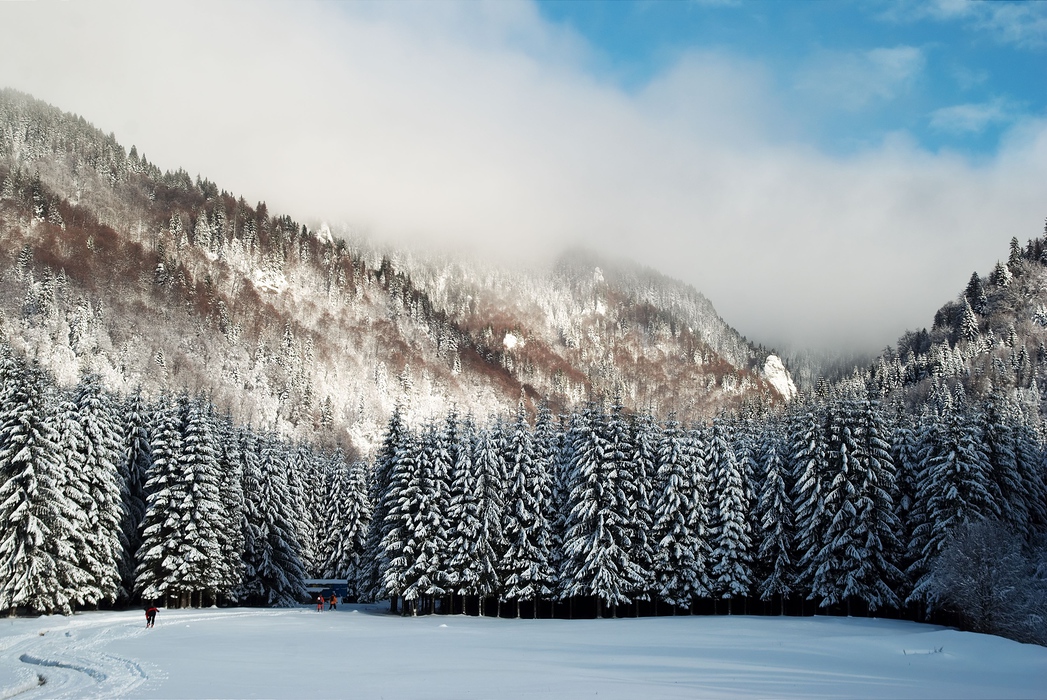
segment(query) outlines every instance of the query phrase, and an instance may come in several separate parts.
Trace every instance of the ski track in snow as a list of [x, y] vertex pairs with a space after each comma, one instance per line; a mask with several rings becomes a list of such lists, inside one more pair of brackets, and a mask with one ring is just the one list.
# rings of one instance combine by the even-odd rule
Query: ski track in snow
[[[70, 617], [55, 616], [37, 618], [38, 626], [34, 632], [0, 637], [0, 659], [7, 661], [15, 657], [21, 662], [13, 678], [0, 676], [0, 700], [40, 697], [57, 698], [106, 698], [127, 696], [145, 683], [147, 688], [166, 679], [166, 674], [151, 665], [99, 650], [115, 641], [135, 638], [149, 632], [144, 626], [144, 616], [137, 611], [83, 613]], [[264, 612], [234, 611], [205, 611], [180, 615], [177, 622], [186, 624], [216, 619], [256, 615]]]

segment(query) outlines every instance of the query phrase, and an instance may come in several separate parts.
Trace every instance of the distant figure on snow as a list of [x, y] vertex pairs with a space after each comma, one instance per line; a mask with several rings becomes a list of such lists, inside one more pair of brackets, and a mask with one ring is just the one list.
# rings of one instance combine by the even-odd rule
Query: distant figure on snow
[[145, 613], [147, 622], [147, 628], [154, 627], [156, 617], [158, 610], [155, 606], [151, 606], [146, 609]]
[[329, 610], [336, 610], [337, 606], [338, 600], [336, 593], [332, 593], [329, 600]]
[[324, 608], [324, 604], [325, 600], [322, 593], [318, 595], [317, 602], [317, 611], [322, 612]]

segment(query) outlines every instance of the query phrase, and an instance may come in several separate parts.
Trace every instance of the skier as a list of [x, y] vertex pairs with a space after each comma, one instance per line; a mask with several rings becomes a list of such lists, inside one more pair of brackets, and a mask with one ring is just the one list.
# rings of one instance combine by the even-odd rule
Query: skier
[[317, 612], [322, 612], [324, 608], [324, 604], [325, 600], [322, 593], [318, 595], [317, 602]]
[[155, 606], [150, 606], [145, 612], [147, 623], [147, 628], [154, 627], [155, 621], [158, 610]]
[[338, 601], [337, 594], [333, 592], [332, 593], [329, 599], [329, 605], [328, 610], [336, 610]]

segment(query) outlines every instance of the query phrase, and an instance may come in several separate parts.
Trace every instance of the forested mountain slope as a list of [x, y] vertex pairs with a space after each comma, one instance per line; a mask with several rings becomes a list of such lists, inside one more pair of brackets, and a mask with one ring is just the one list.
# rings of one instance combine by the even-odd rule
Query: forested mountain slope
[[134, 147], [129, 150], [83, 120], [13, 90], [0, 91], [0, 328], [17, 350], [36, 358], [66, 386], [88, 371], [98, 373], [109, 388], [125, 394], [139, 387], [151, 397], [166, 389], [206, 392], [237, 421], [275, 429], [284, 434], [365, 450], [375, 445], [397, 399], [406, 400], [413, 421], [444, 414], [452, 405], [479, 415], [508, 412], [523, 394], [531, 408], [545, 398], [555, 407], [575, 405], [591, 396], [619, 394], [627, 407], [700, 420], [752, 397], [776, 403], [793, 392], [790, 379], [773, 358], [765, 373], [768, 352], [748, 342], [719, 318], [709, 301], [692, 288], [648, 271], [572, 253], [551, 270], [512, 270], [381, 249], [364, 241], [349, 243], [322, 224], [314, 229], [222, 190], [215, 184], [182, 171], [162, 172]]
[[969, 397], [980, 398], [1017, 392], [1044, 410], [1042, 395], [1047, 386], [1047, 229], [1045, 225], [1044, 236], [1028, 240], [1024, 247], [1013, 237], [1007, 261], [998, 261], [986, 277], [974, 271], [967, 285], [954, 301], [947, 302], [936, 313], [931, 330], [911, 331], [900, 338], [896, 348], [888, 348], [863, 374], [865, 380], [883, 396], [903, 398], [911, 404], [921, 402], [938, 383], [961, 384]]

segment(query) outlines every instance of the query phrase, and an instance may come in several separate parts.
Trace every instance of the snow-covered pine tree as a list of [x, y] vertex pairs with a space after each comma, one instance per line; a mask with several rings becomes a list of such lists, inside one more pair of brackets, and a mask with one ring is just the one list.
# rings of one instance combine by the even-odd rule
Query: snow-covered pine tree
[[12, 358], [6, 349], [0, 355], [0, 472], [0, 608], [14, 615], [20, 607], [46, 614], [71, 612], [69, 589], [63, 584], [76, 576], [70, 569], [75, 556], [68, 537], [73, 526], [65, 515], [71, 507], [62, 491], [58, 473], [58, 436], [48, 421], [44, 404], [44, 375], [37, 367], [26, 367]]
[[862, 441], [860, 452], [864, 462], [860, 479], [856, 518], [858, 551], [849, 553], [851, 571], [843, 594], [849, 598], [854, 597], [864, 600], [870, 610], [875, 611], [884, 607], [898, 607], [901, 598], [895, 592], [904, 577], [897, 564], [901, 561], [902, 547], [897, 535], [901, 528], [895, 513], [893, 495], [896, 491], [896, 467], [893, 462], [888, 441], [889, 429], [880, 405], [867, 397], [860, 404], [859, 431]]
[[1027, 515], [1021, 492], [1020, 478], [1014, 447], [1013, 425], [1010, 418], [1006, 401], [1000, 402], [991, 393], [976, 414], [979, 425], [979, 430], [984, 439], [985, 452], [990, 468], [990, 476], [988, 487], [992, 500], [998, 504], [1002, 520], [1017, 531], [1024, 533]]
[[299, 442], [287, 448], [287, 468], [286, 475], [291, 521], [297, 529], [296, 539], [302, 547], [300, 555], [308, 576], [316, 577], [318, 562], [317, 546], [319, 534], [318, 529], [318, 519], [322, 516], [317, 511], [323, 496], [325, 477], [323, 473], [324, 465], [315, 461], [313, 453], [303, 443]]
[[345, 456], [339, 451], [332, 458], [335, 482], [329, 518], [336, 538], [322, 576], [326, 578], [343, 578], [350, 582], [355, 581], [364, 550], [371, 505], [367, 502], [367, 482], [368, 465], [364, 462], [344, 463]]
[[506, 445], [507, 485], [504, 534], [507, 546], [501, 564], [501, 574], [504, 580], [504, 598], [514, 603], [514, 617], [520, 617], [520, 600], [531, 602], [535, 605], [531, 616], [537, 616], [537, 601], [551, 597], [553, 590], [553, 575], [549, 559], [549, 528], [547, 507], [550, 496], [550, 485], [545, 461], [536, 458], [533, 435], [527, 421], [525, 408], [521, 399]]
[[779, 613], [785, 615], [785, 600], [792, 593], [794, 557], [792, 547], [794, 533], [792, 503], [788, 496], [790, 490], [785, 480], [789, 475], [784, 455], [784, 439], [777, 423], [771, 423], [765, 430], [760, 446], [759, 461], [762, 472], [761, 489], [754, 515], [758, 556], [758, 588], [761, 600], [768, 601], [777, 597], [780, 604]]
[[[481, 551], [487, 544], [479, 540], [482, 529], [481, 518], [482, 501], [477, 489], [477, 475], [473, 457], [476, 438], [476, 427], [472, 417], [468, 416], [455, 426], [455, 440], [457, 444], [451, 478], [448, 513], [449, 521], [454, 524], [448, 540], [449, 571], [451, 575], [450, 584], [452, 595], [467, 597], [480, 596], [480, 567]], [[453, 597], [451, 610], [455, 610]]]
[[183, 396], [179, 402], [182, 429], [181, 448], [177, 458], [176, 477], [180, 485], [182, 500], [178, 508], [180, 537], [174, 555], [177, 564], [172, 573], [171, 588], [183, 598], [183, 605], [193, 606], [194, 596], [198, 605], [203, 606], [205, 596], [213, 601], [219, 592], [225, 592], [223, 584], [233, 578], [228, 569], [239, 563], [224, 561], [219, 532], [226, 524], [221, 494], [217, 442], [209, 404], [201, 398], [190, 399]]
[[1028, 540], [1032, 540], [1037, 534], [1047, 531], [1047, 465], [1034, 423], [1037, 409], [1035, 405], [1025, 408], [1016, 403], [1012, 403], [1014, 450], [1025, 508], [1026, 524], [1025, 535]]
[[696, 484], [696, 477], [701, 477], [693, 463], [694, 453], [688, 449], [688, 439], [674, 414], [670, 415], [659, 437], [656, 452], [656, 466], [654, 516], [651, 538], [655, 546], [652, 570], [656, 597], [672, 606], [674, 614], [679, 607], [689, 608], [694, 599], [710, 594], [703, 584], [704, 557], [700, 563], [697, 557], [702, 553], [704, 532], [696, 531], [696, 524], [700, 529], [705, 523], [697, 511], [704, 510], [706, 497], [704, 483]]
[[852, 572], [852, 558], [849, 553], [856, 550], [856, 502], [858, 498], [858, 481], [862, 469], [861, 438], [854, 399], [831, 399], [828, 406], [828, 466], [824, 502], [827, 525], [815, 559], [816, 565], [810, 596], [819, 600], [820, 607], [827, 607], [847, 601], [844, 591], [848, 584], [847, 578]]
[[347, 504], [348, 466], [340, 453], [336, 459], [333, 455], [324, 455], [326, 465], [323, 471], [326, 477], [324, 488], [325, 498], [323, 516], [318, 520], [323, 526], [318, 530], [316, 547], [318, 563], [317, 576], [321, 578], [342, 578], [342, 575], [327, 574], [342, 537], [342, 531], [344, 527], [343, 518]]
[[62, 577], [62, 584], [68, 591], [69, 599], [74, 606], [96, 605], [102, 594], [92, 573], [102, 568], [95, 553], [87, 544], [91, 528], [88, 517], [90, 508], [86, 502], [89, 498], [83, 463], [85, 450], [83, 432], [74, 395], [53, 386], [54, 412], [46, 418], [55, 428], [58, 439], [56, 481], [65, 497], [62, 503], [64, 517], [69, 524], [68, 539], [73, 558], [63, 570], [68, 578]]
[[236, 591], [240, 588], [244, 574], [244, 539], [242, 535], [242, 527], [244, 515], [243, 457], [240, 453], [241, 443], [231, 416], [217, 417], [212, 406], [209, 413], [217, 442], [217, 450], [222, 524], [217, 533], [224, 571], [219, 590], [232, 600], [236, 600]]
[[695, 425], [685, 431], [685, 461], [691, 467], [691, 478], [695, 491], [695, 519], [690, 527], [697, 537], [698, 545], [695, 555], [696, 569], [703, 592], [700, 596], [712, 596], [714, 586], [711, 576], [713, 537], [712, 516], [715, 505], [711, 502], [712, 476], [706, 459], [708, 438], [708, 432], [703, 425]]
[[969, 413], [969, 408], [962, 396], [945, 405], [936, 413], [927, 415], [920, 436], [920, 473], [916, 498], [923, 506], [926, 515], [914, 530], [909, 549], [915, 560], [910, 573], [918, 579], [910, 596], [911, 602], [932, 602], [937, 598], [933, 578], [928, 575], [931, 560], [942, 552], [954, 528], [965, 523], [1000, 517], [999, 507], [992, 497], [990, 488], [991, 470], [977, 423]]
[[561, 576], [564, 569], [564, 546], [566, 535], [568, 512], [570, 468], [573, 457], [569, 436], [573, 435], [572, 424], [577, 419], [577, 415], [560, 414], [554, 426], [550, 414], [546, 420], [540, 408], [536, 429], [536, 442], [547, 446], [551, 487], [549, 512], [551, 537], [550, 552], [550, 563], [556, 583], [553, 595], [554, 600], [559, 601], [564, 598], [565, 583]]
[[615, 616], [619, 605], [630, 602], [630, 594], [642, 580], [642, 573], [630, 558], [629, 519], [631, 508], [622, 485], [625, 461], [630, 451], [624, 420], [621, 428], [601, 409], [589, 404], [576, 424], [572, 441], [572, 459], [569, 486], [567, 527], [564, 545], [564, 569], [561, 574], [566, 596], [588, 596], [596, 599], [598, 606], [597, 614], [602, 617], [604, 605], [610, 606]]
[[151, 467], [151, 456], [147, 420], [147, 409], [140, 390], [136, 389], [128, 397], [123, 406], [122, 452], [118, 465], [120, 477], [124, 485], [123, 519], [121, 524], [122, 540], [124, 550], [120, 565], [122, 591], [120, 596], [127, 599], [133, 595], [135, 562], [141, 542], [141, 529], [146, 510], [146, 479]]
[[261, 478], [260, 493], [264, 495], [260, 503], [265, 539], [259, 543], [261, 551], [255, 569], [256, 586], [260, 589], [263, 604], [278, 606], [293, 606], [305, 598], [305, 568], [301, 558], [302, 545], [298, 540], [298, 530], [294, 523], [295, 507], [288, 486], [288, 472], [291, 467], [291, 448], [271, 435], [260, 438], [259, 474]]
[[76, 414], [79, 424], [79, 486], [83, 489], [82, 498], [79, 502], [87, 528], [83, 534], [90, 557], [85, 557], [82, 566], [91, 576], [90, 595], [85, 597], [84, 604], [113, 603], [119, 594], [121, 581], [119, 565], [124, 556], [120, 535], [124, 514], [123, 508], [125, 485], [120, 478], [118, 467], [121, 452], [119, 423], [112, 401], [102, 388], [100, 378], [90, 373], [81, 380], [75, 391]]
[[897, 405], [894, 411], [891, 444], [892, 459], [895, 465], [895, 488], [893, 495], [895, 520], [898, 524], [899, 551], [896, 560], [902, 575], [897, 587], [900, 599], [905, 600], [911, 591], [911, 581], [906, 573], [914, 562], [907, 545], [912, 541], [912, 531], [923, 518], [923, 505], [916, 501], [917, 481], [919, 475], [918, 438], [915, 419], [912, 414]]
[[174, 580], [178, 546], [181, 535], [181, 503], [185, 499], [184, 488], [180, 481], [178, 460], [181, 452], [182, 428], [178, 405], [170, 396], [161, 395], [152, 409], [149, 436], [151, 455], [151, 466], [146, 481], [146, 511], [142, 526], [142, 542], [139, 548], [135, 577], [135, 590], [144, 601], [166, 601]]
[[752, 537], [749, 520], [748, 489], [742, 467], [738, 462], [734, 453], [729, 427], [723, 418], [713, 420], [706, 449], [706, 461], [712, 480], [711, 502], [715, 505], [712, 515], [712, 579], [714, 592], [728, 601], [728, 613], [733, 613], [733, 599], [748, 596], [752, 583]]
[[413, 468], [404, 460], [405, 470], [393, 472], [403, 476], [403, 486], [392, 512], [398, 516], [397, 527], [401, 546], [400, 557], [404, 560], [403, 571], [399, 574], [405, 606], [412, 614], [433, 612], [435, 599], [444, 595], [446, 583], [441, 559], [447, 549], [444, 540], [445, 495], [448, 488], [444, 482], [448, 468], [449, 456], [442, 443], [440, 433], [434, 424], [430, 423], [423, 428], [416, 447]]
[[391, 482], [394, 461], [401, 444], [408, 436], [408, 430], [404, 418], [404, 408], [397, 402], [388, 423], [383, 441], [375, 456], [369, 482], [368, 499], [372, 506], [372, 516], [369, 522], [364, 557], [354, 586], [362, 601], [373, 602], [382, 598], [383, 592], [381, 574], [384, 551], [383, 542], [390, 528], [387, 518], [392, 502]]
[[824, 414], [822, 409], [812, 401], [805, 404], [798, 404], [788, 419], [788, 441], [790, 469], [793, 475], [794, 487], [792, 497], [796, 532], [794, 550], [798, 558], [795, 590], [811, 597], [821, 549], [829, 519], [825, 510], [824, 498], [829, 486], [828, 477], [828, 449], [824, 426]]
[[241, 462], [241, 480], [243, 491], [243, 507], [240, 524], [236, 531], [242, 541], [242, 556], [243, 568], [241, 580], [233, 595], [238, 601], [250, 604], [260, 604], [268, 602], [268, 591], [261, 575], [268, 565], [268, 525], [265, 515], [264, 501], [268, 496], [262, 491], [263, 479], [261, 469], [261, 448], [258, 437], [249, 429], [240, 428], [236, 432]]
[[[420, 544], [415, 538], [414, 524], [418, 516], [419, 497], [417, 480], [418, 458], [417, 438], [406, 432], [398, 442], [390, 461], [390, 476], [387, 494], [388, 511], [385, 515], [386, 531], [381, 544], [380, 565], [381, 594], [390, 596], [395, 609], [395, 601], [405, 595], [406, 589], [412, 582], [407, 579], [407, 574], [418, 558]], [[403, 613], [413, 612], [405, 598]]]
[[505, 551], [504, 519], [506, 484], [506, 467], [501, 446], [502, 429], [499, 424], [477, 431], [472, 457], [478, 505], [479, 530], [477, 534], [476, 591], [481, 600], [481, 614], [483, 614], [483, 599], [501, 595], [503, 583], [498, 574], [499, 562]]
[[[656, 461], [657, 451], [657, 430], [652, 416], [646, 412], [630, 418], [628, 422], [628, 438], [631, 451], [626, 462], [620, 465], [619, 472], [623, 490], [630, 509], [630, 530], [628, 535], [631, 543], [629, 554], [630, 558], [637, 568], [638, 581], [630, 595], [638, 606], [640, 600], [651, 600], [656, 591], [653, 569], [655, 543], [650, 535], [653, 525], [654, 478], [657, 471]], [[616, 403], [618, 415], [623, 411], [619, 399]]]

